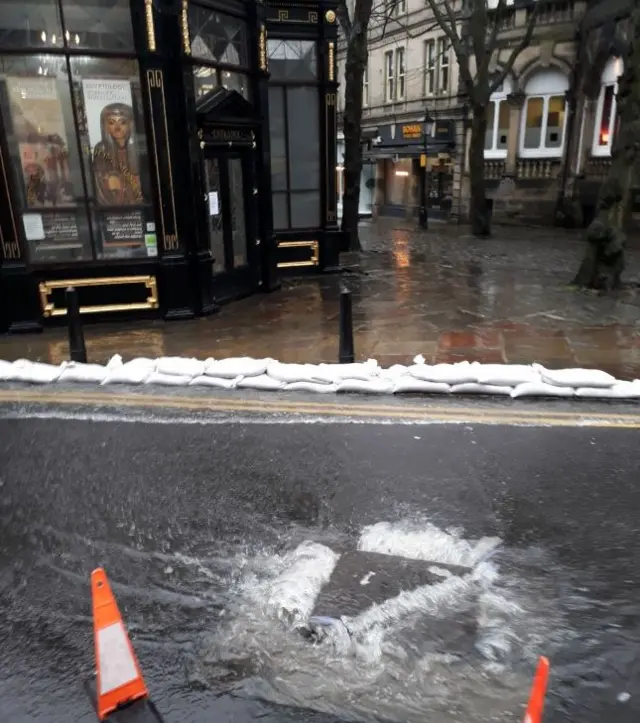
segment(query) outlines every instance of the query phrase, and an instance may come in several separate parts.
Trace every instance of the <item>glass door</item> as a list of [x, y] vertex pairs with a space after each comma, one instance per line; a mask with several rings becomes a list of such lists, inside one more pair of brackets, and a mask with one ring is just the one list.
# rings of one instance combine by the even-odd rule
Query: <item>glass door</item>
[[251, 284], [251, 266], [254, 261], [251, 255], [250, 236], [247, 215], [247, 208], [250, 201], [250, 186], [247, 169], [248, 160], [243, 155], [218, 150], [205, 154], [204, 163], [205, 192], [204, 194], [210, 250], [213, 257], [213, 273], [218, 279], [218, 293], [231, 296], [240, 295], [248, 291]]

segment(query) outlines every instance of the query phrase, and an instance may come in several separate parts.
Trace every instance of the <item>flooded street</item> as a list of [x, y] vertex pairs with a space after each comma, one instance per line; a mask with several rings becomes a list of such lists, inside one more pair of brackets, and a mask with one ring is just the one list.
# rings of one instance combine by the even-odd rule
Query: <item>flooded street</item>
[[[551, 679], [545, 721], [637, 721], [640, 710], [640, 585], [638, 451], [636, 430], [458, 425], [309, 424], [283, 418], [269, 421], [155, 419], [133, 422], [117, 415], [28, 415], [5, 411], [0, 422], [0, 718], [6, 722], [95, 720], [81, 686], [93, 669], [89, 573], [104, 565], [133, 640], [151, 695], [167, 721], [356, 720], [483, 722], [521, 720], [538, 654], [551, 659]], [[357, 591], [371, 590], [371, 606], [348, 617], [317, 645], [299, 633], [342, 559], [357, 559], [364, 560], [354, 579]], [[427, 565], [436, 583], [403, 582], [404, 592], [383, 595], [370, 561], [381, 553]], [[452, 574], [445, 565], [463, 566], [463, 574]], [[354, 591], [340, 591], [346, 607]]]

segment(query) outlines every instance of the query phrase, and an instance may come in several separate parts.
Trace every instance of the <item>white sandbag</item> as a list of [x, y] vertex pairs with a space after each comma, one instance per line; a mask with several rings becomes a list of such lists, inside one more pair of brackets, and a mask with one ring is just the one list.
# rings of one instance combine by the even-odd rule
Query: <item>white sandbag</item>
[[230, 358], [219, 360], [211, 360], [206, 365], [204, 373], [207, 375], [224, 378], [233, 379], [239, 376], [246, 377], [252, 377], [264, 375], [270, 362], [274, 360], [270, 358], [260, 359], [256, 359], [249, 357], [230, 357]]
[[329, 364], [318, 364], [318, 372], [337, 382], [348, 379], [353, 379], [367, 381], [373, 377], [377, 376], [380, 372], [377, 361], [372, 358], [363, 363]]
[[234, 379], [228, 379], [217, 377], [215, 377], [204, 375], [193, 378], [189, 384], [191, 386], [204, 386], [216, 388], [229, 389], [235, 388], [242, 377], [237, 377]]
[[350, 392], [380, 394], [393, 393], [394, 383], [390, 380], [385, 380], [378, 378], [374, 378], [367, 381], [356, 379], [347, 379], [339, 382], [337, 392]]
[[238, 388], [259, 390], [266, 391], [277, 391], [283, 389], [286, 384], [270, 377], [266, 374], [263, 375], [246, 377], [241, 379], [237, 384]]
[[419, 364], [415, 364], [408, 369], [409, 374], [415, 378], [426, 381], [445, 383], [453, 386], [454, 385], [473, 382], [477, 382], [476, 374], [472, 365], [467, 362], [461, 362], [453, 364], [439, 364], [435, 365]]
[[104, 385], [117, 383], [124, 384], [142, 384], [155, 369], [155, 360], [144, 358], [137, 358], [121, 365], [112, 367], [101, 384]]
[[556, 370], [550, 370], [538, 364], [534, 364], [533, 368], [538, 371], [543, 382], [557, 386], [564, 387], [572, 387], [576, 388], [583, 387], [610, 387], [617, 383], [616, 378], [609, 374], [603, 371], [578, 368], [571, 368]]
[[0, 360], [0, 381], [7, 381], [11, 379], [13, 367], [11, 362]]
[[402, 379], [404, 377], [408, 376], [408, 367], [404, 365], [397, 364], [385, 369], [380, 369], [379, 373], [380, 379], [386, 379], [394, 381]]
[[298, 382], [305, 382], [319, 384], [329, 384], [333, 381], [331, 377], [322, 373], [322, 370], [318, 368], [318, 365], [308, 364], [283, 363], [276, 361], [271, 361], [267, 367], [266, 373], [272, 378], [287, 384]]
[[58, 380], [60, 382], [93, 383], [101, 383], [105, 379], [109, 372], [107, 367], [97, 364], [82, 363], [71, 361], [63, 364], [63, 368]]
[[500, 395], [510, 396], [513, 390], [512, 386], [506, 386], [483, 384], [470, 382], [456, 385], [451, 387], [451, 392], [455, 394], [477, 394]]
[[528, 396], [572, 397], [574, 394], [574, 389], [570, 387], [565, 387], [550, 385], [538, 380], [538, 382], [528, 382], [520, 385], [512, 389], [511, 394], [512, 398]]
[[144, 382], [144, 384], [149, 385], [180, 386], [188, 386], [192, 380], [192, 376], [161, 373], [157, 371], [152, 371], [147, 377]]
[[206, 362], [193, 358], [171, 357], [160, 357], [156, 362], [156, 372], [167, 375], [185, 376], [192, 378], [204, 374]]
[[582, 387], [575, 390], [575, 396], [580, 398], [595, 399], [604, 399], [608, 398], [623, 399], [640, 399], [640, 383], [637, 381], [632, 382], [626, 381], [620, 381], [612, 387]]
[[116, 354], [111, 357], [107, 363], [107, 369], [113, 369], [119, 367], [123, 365], [123, 360], [120, 354]]
[[11, 375], [11, 380], [21, 382], [37, 384], [45, 384], [57, 381], [62, 371], [62, 367], [38, 362], [32, 362], [22, 359], [14, 362], [12, 366]]
[[472, 364], [479, 384], [514, 387], [529, 382], [540, 381], [540, 373], [530, 365], [486, 364]]
[[451, 387], [445, 383], [423, 381], [409, 376], [405, 376], [396, 380], [393, 389], [394, 393], [416, 393], [439, 394], [446, 394], [451, 391]]
[[283, 391], [296, 391], [320, 393], [335, 393], [338, 388], [337, 384], [316, 383], [303, 381], [286, 384], [283, 388]]

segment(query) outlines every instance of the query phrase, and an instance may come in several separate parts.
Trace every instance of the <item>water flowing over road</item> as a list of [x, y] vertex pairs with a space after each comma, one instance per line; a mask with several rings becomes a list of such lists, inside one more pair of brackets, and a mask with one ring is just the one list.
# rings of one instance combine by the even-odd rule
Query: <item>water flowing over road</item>
[[[88, 573], [100, 564], [107, 570], [155, 702], [168, 721], [329, 720], [383, 720], [415, 723], [519, 721], [539, 653], [551, 657], [552, 673], [546, 721], [637, 721], [640, 710], [640, 558], [638, 542], [637, 432], [633, 430], [455, 425], [301, 424], [291, 420], [189, 424], [165, 418], [132, 423], [119, 416], [40, 418], [0, 412], [0, 719], [8, 722], [94, 720], [81, 686], [93, 669]], [[316, 645], [299, 633], [342, 556], [355, 552], [387, 554], [425, 563], [439, 580], [378, 599]], [[364, 566], [356, 584], [374, 591], [377, 572]], [[445, 565], [462, 565], [469, 572], [452, 575]]]

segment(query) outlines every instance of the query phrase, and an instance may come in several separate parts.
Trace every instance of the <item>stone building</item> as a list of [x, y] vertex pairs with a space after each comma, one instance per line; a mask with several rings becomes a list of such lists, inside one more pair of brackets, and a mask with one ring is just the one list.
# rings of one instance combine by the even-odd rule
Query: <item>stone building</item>
[[[532, 43], [519, 56], [501, 88], [492, 95], [485, 147], [485, 176], [494, 218], [519, 222], [583, 224], [593, 216], [600, 181], [608, 170], [616, 126], [616, 84], [623, 67], [625, 22], [631, 0], [540, 0]], [[375, 181], [372, 203], [373, 213], [413, 215], [417, 212], [421, 155], [426, 151], [431, 214], [464, 221], [466, 217], [469, 197], [468, 152], [470, 133], [465, 95], [459, 83], [455, 55], [424, 0], [400, 0], [391, 13], [374, 12], [369, 43], [369, 63], [365, 80], [363, 126], [367, 140], [364, 163], [373, 164]], [[514, 0], [509, 4], [500, 33], [505, 48], [493, 59], [496, 65], [505, 61], [510, 49], [524, 33], [536, 0]], [[437, 120], [426, 145], [422, 134], [413, 132], [427, 115]], [[344, 68], [344, 49], [339, 46], [339, 69]]]

